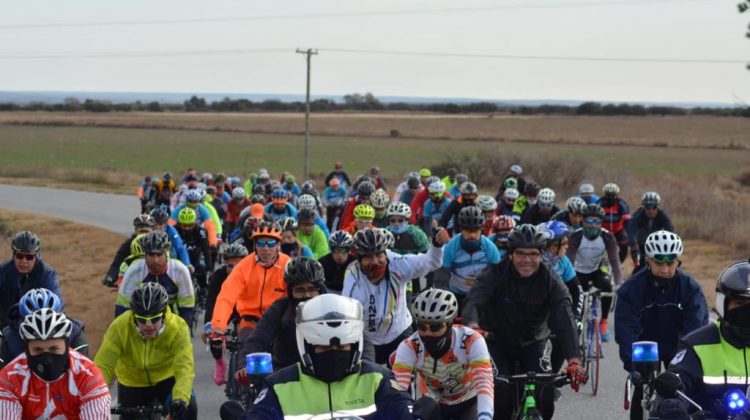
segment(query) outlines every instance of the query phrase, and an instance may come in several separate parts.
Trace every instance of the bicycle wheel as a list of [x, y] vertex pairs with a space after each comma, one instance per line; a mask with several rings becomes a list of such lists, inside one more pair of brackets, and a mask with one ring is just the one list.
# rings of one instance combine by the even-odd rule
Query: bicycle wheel
[[229, 356], [229, 362], [227, 371], [226, 386], [226, 390], [225, 392], [228, 399], [238, 401], [239, 397], [238, 385], [235, 379], [234, 373], [237, 369], [236, 353], [230, 351]]
[[600, 368], [601, 350], [602, 352], [601, 343], [601, 336], [599, 320], [598, 318], [593, 322], [594, 330], [592, 343], [589, 345], [592, 347], [591, 364], [591, 370], [589, 370], [589, 379], [591, 382], [593, 396], [596, 396], [598, 391]]

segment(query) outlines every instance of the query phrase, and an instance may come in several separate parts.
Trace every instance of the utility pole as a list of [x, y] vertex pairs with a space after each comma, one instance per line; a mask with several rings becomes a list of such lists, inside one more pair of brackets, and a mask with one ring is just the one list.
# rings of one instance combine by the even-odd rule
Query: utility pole
[[306, 54], [307, 74], [306, 99], [305, 118], [305, 132], [304, 155], [304, 180], [308, 180], [309, 170], [309, 127], [310, 99], [310, 85], [311, 63], [311, 56], [319, 54], [317, 49], [313, 50], [308, 48], [307, 50], [297, 49], [295, 53]]

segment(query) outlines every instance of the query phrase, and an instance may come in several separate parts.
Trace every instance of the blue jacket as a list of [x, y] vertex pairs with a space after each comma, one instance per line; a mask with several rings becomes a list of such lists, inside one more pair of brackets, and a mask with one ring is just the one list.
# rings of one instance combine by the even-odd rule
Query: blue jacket
[[295, 206], [290, 203], [287, 203], [283, 211], [277, 212], [274, 207], [273, 203], [268, 203], [264, 209], [265, 215], [270, 218], [273, 222], [277, 222], [286, 217], [291, 217], [297, 220], [297, 210]]
[[627, 371], [632, 370], [631, 358], [632, 343], [636, 341], [654, 341], [658, 343], [660, 360], [668, 364], [675, 354], [680, 339], [689, 333], [709, 323], [706, 299], [699, 284], [690, 276], [678, 269], [671, 285], [664, 289], [659, 288], [655, 283], [655, 279], [648, 268], [639, 271], [623, 283], [617, 293], [617, 304], [615, 308], [615, 338], [619, 346], [620, 357]]
[[187, 266], [191, 265], [189, 258], [184, 242], [177, 231], [173, 226], [167, 224], [165, 231], [168, 235], [170, 239], [172, 246], [171, 255], [178, 258], [181, 261]]
[[37, 288], [45, 288], [55, 293], [62, 299], [59, 281], [57, 274], [53, 268], [46, 264], [40, 256], [38, 256], [33, 269], [28, 275], [23, 275], [18, 272], [15, 266], [13, 258], [0, 265], [0, 327], [5, 327], [7, 324], [7, 317], [10, 307], [17, 304], [23, 294], [32, 289]]

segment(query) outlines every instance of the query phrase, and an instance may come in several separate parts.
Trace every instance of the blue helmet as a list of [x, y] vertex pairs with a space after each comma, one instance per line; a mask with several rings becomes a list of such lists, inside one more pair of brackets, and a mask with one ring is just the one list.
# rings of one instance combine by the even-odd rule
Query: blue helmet
[[271, 198], [274, 199], [287, 199], [288, 197], [287, 193], [284, 189], [278, 188], [272, 192]]
[[22, 317], [25, 317], [43, 308], [50, 308], [57, 312], [62, 312], [62, 302], [59, 296], [50, 290], [43, 288], [37, 288], [30, 290], [23, 295], [19, 301], [19, 312]]
[[548, 244], [552, 242], [558, 241], [568, 236], [569, 231], [567, 225], [560, 221], [554, 220], [541, 225], [539, 230], [545, 234]]
[[201, 192], [197, 189], [190, 189], [192, 190], [188, 190], [185, 194], [185, 200], [189, 202], [198, 202], [202, 201], [202, 196]]

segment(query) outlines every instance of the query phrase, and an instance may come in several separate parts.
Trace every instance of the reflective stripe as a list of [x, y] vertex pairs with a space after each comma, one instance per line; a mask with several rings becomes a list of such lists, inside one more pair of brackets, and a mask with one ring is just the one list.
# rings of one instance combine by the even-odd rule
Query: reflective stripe
[[363, 408], [352, 410], [342, 410], [331, 413], [327, 413], [315, 415], [311, 414], [289, 415], [284, 416], [284, 420], [323, 420], [330, 419], [332, 415], [345, 415], [362, 417], [377, 412], [376, 404], [371, 405]]
[[704, 384], [713, 385], [722, 385], [726, 384], [741, 385], [747, 385], [749, 382], [749, 378], [742, 376], [726, 376], [728, 377], [720, 376], [703, 376], [703, 380]]

